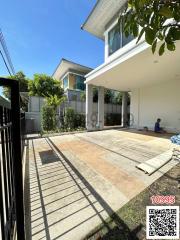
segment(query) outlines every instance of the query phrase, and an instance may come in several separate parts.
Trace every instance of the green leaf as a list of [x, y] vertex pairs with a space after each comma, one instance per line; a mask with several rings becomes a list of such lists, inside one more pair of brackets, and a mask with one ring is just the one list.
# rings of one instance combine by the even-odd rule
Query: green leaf
[[171, 28], [165, 38], [166, 43], [171, 43], [173, 41], [172, 37], [173, 39], [172, 30]]
[[131, 0], [128, 1], [128, 6], [131, 7], [133, 3], [133, 1]]
[[159, 21], [159, 16], [157, 14], [153, 13], [152, 17], [149, 19], [150, 25], [152, 28], [157, 29], [158, 29]]
[[162, 56], [164, 52], [165, 48], [165, 43], [163, 43], [160, 47], [159, 51], [159, 55]]
[[180, 40], [180, 29], [174, 28], [172, 28], [172, 35], [175, 41], [176, 40]]
[[152, 51], [154, 55], [156, 49], [157, 43], [157, 39], [153, 42], [152, 47]]
[[143, 7], [143, 6], [146, 2], [146, 0], [139, 0], [139, 7]]
[[145, 27], [144, 29], [143, 27], [139, 34], [136, 44], [138, 43], [145, 31]]
[[175, 51], [176, 48], [174, 43], [173, 42], [171, 43], [167, 43], [167, 49], [170, 51]]
[[177, 9], [175, 7], [174, 12], [174, 18], [178, 23], [180, 20], [180, 10], [178, 13], [179, 8], [178, 10], [178, 6]]
[[124, 23], [124, 31], [129, 31], [129, 28], [131, 24], [131, 21], [130, 20], [126, 20], [125, 18]]
[[134, 0], [134, 5], [136, 10], [140, 9], [139, 8], [139, 0]]
[[152, 45], [153, 42], [155, 38], [156, 32], [157, 31], [154, 31], [150, 28], [147, 27], [145, 30], [145, 38], [147, 43], [151, 45]]
[[165, 6], [164, 6], [159, 10], [159, 14], [166, 17], [167, 18], [172, 18], [173, 17], [173, 13], [170, 8], [169, 8]]
[[123, 32], [125, 33], [125, 37], [128, 38], [129, 34], [130, 35], [128, 31]]
[[158, 37], [161, 41], [164, 39], [164, 38], [161, 32], [159, 32]]
[[135, 24], [133, 26], [133, 33], [134, 37], [137, 37], [138, 35], [138, 26], [139, 25]]

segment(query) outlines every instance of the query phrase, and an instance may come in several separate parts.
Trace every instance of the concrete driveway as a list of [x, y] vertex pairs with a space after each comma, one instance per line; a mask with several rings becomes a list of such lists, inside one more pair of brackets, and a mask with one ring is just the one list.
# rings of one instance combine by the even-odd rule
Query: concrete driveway
[[[106, 224], [105, 219], [111, 215], [176, 164], [173, 160], [156, 172], [150, 176], [137, 169], [136, 165], [154, 157], [172, 148], [172, 145], [166, 136], [156, 135], [153, 134], [149, 135], [142, 132], [115, 130], [108, 130], [99, 132], [80, 133], [32, 140], [29, 141], [27, 160], [28, 173], [26, 177], [26, 193], [30, 193], [29, 205], [26, 206], [26, 217], [27, 233], [28, 239], [39, 239], [56, 240], [54, 239], [77, 240], [82, 239], [100, 223]], [[126, 225], [117, 216], [112, 220], [126, 228]]]

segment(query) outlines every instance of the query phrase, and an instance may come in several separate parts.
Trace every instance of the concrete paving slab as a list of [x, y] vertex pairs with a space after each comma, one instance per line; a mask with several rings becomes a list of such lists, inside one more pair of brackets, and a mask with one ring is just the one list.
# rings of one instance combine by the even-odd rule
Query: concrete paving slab
[[[105, 219], [121, 207], [148, 186], [177, 163], [175, 161], [171, 161], [155, 173], [150, 176], [146, 175], [136, 168], [137, 163], [142, 163], [170, 149], [172, 146], [168, 139], [140, 134], [132, 131], [106, 130], [106, 131], [86, 133], [79, 133], [71, 135], [56, 136], [51, 138], [33, 139], [29, 140], [28, 158], [29, 170], [28, 183], [25, 187], [29, 189], [30, 194], [29, 203], [29, 213], [26, 218], [26, 222], [29, 227], [28, 231], [28, 239], [39, 239], [53, 240], [57, 239], [76, 240], [82, 239], [92, 230], [102, 222], [106, 227]], [[119, 225], [122, 224], [121, 219], [115, 218]]]

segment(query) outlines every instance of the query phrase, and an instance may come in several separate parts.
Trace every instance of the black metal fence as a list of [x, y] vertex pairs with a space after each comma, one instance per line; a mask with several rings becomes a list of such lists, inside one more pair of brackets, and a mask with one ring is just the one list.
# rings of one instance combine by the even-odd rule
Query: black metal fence
[[16, 240], [25, 240], [24, 229], [24, 218], [23, 195], [22, 165], [22, 157], [24, 145], [24, 137], [23, 137], [25, 125], [25, 118], [23, 113], [20, 113], [19, 96], [19, 85], [17, 81], [13, 80], [6, 79], [0, 78], [0, 86], [5, 86], [10, 87], [11, 91], [11, 102], [10, 107], [4, 105], [2, 101], [0, 103], [0, 225], [0, 239], [7, 240], [13, 239], [16, 235]]
[[25, 123], [26, 123], [25, 116], [25, 112], [21, 112], [20, 115], [20, 119], [21, 133], [21, 155], [23, 156], [24, 149], [25, 143], [26, 128]]

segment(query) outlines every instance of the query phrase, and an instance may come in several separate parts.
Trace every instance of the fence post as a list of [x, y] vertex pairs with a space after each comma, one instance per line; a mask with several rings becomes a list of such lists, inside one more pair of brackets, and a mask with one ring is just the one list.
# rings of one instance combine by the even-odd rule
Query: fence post
[[12, 132], [13, 138], [12, 136], [13, 152], [13, 158], [14, 176], [15, 182], [14, 180], [15, 186], [15, 206], [17, 222], [16, 224], [17, 230], [17, 239], [20, 240], [25, 240], [24, 227], [24, 207], [23, 198], [24, 200], [23, 193], [23, 185], [22, 164], [22, 159], [21, 152], [22, 154], [21, 147], [21, 135], [20, 114], [20, 100], [19, 87], [19, 83], [16, 81], [12, 81], [11, 94], [11, 102]]

